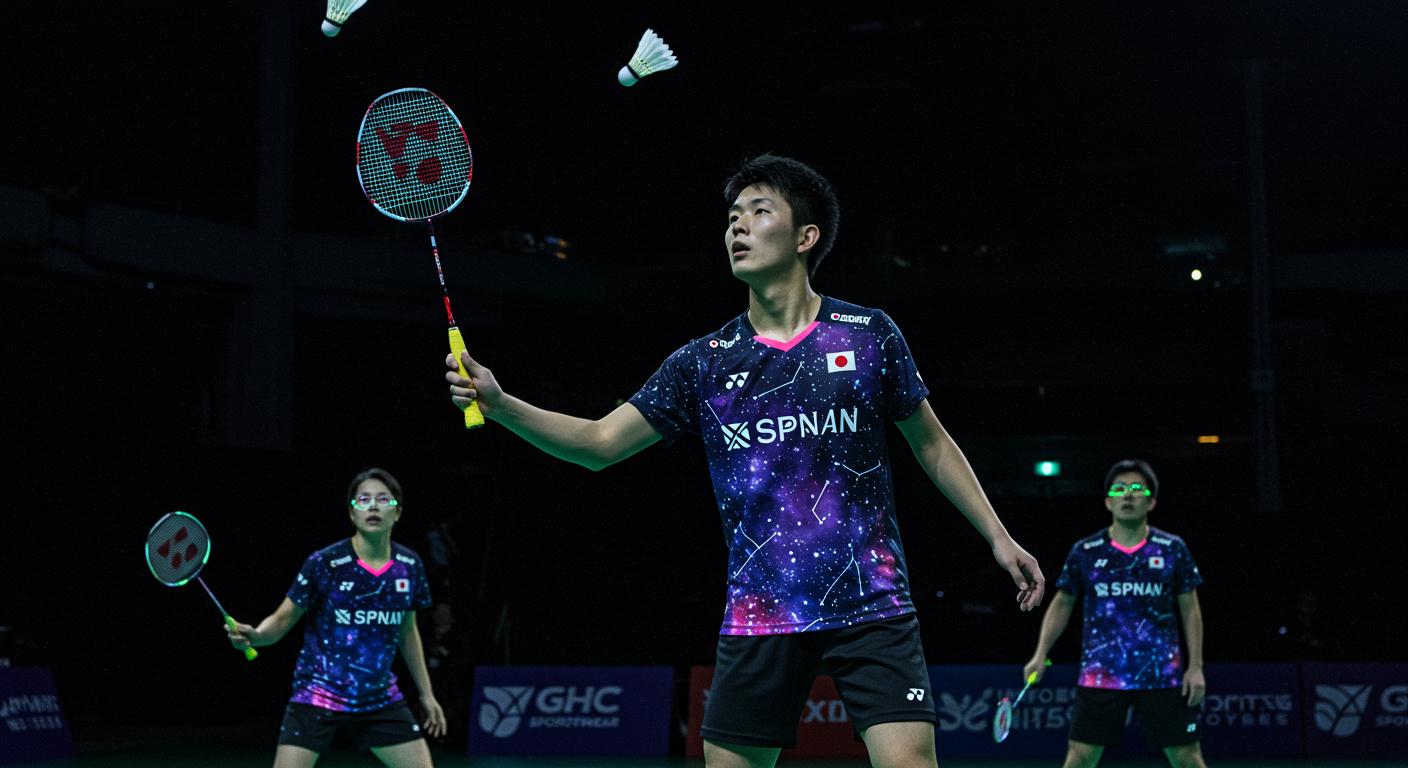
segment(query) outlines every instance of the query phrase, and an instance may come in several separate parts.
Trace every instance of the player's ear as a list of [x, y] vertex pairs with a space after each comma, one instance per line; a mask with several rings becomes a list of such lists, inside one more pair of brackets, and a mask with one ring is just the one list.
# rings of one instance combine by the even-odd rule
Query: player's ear
[[1114, 509], [1114, 498], [1107, 494], [1104, 502], [1107, 510], [1113, 513]]
[[809, 224], [802, 227], [798, 230], [798, 239], [797, 252], [801, 254], [815, 246], [819, 242], [820, 236], [820, 230], [815, 224]]
[[1148, 510], [1152, 511], [1156, 505], [1157, 501], [1157, 497], [1152, 497], [1152, 495], [1149, 499], [1149, 503]]

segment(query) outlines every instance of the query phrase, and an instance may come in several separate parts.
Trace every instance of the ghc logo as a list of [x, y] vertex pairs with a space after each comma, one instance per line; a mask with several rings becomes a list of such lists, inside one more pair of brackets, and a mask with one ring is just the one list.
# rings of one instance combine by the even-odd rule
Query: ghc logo
[[[481, 706], [478, 719], [480, 729], [498, 738], [507, 738], [517, 732], [530, 704], [540, 713], [552, 715], [571, 715], [576, 711], [585, 716], [593, 714], [610, 715], [619, 712], [622, 707], [606, 698], [620, 696], [624, 690], [619, 686], [587, 687], [579, 694], [577, 686], [546, 686], [533, 696], [535, 688], [530, 686], [507, 686], [501, 687], [483, 686], [483, 692], [486, 700]], [[534, 717], [530, 727], [615, 727], [620, 723], [618, 718], [607, 719], [582, 717], [580, 723], [571, 718], [542, 718]]]
[[1316, 685], [1315, 690], [1320, 699], [1315, 706], [1315, 723], [1320, 730], [1332, 733], [1335, 737], [1348, 737], [1357, 731], [1371, 692], [1372, 685]]

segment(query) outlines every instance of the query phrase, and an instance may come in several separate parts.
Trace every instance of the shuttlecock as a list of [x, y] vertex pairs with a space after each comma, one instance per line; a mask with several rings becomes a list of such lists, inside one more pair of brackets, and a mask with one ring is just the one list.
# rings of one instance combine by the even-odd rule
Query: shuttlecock
[[368, 0], [328, 0], [326, 17], [321, 26], [322, 31], [326, 36], [333, 37], [339, 33], [342, 25], [352, 13], [359, 9]]
[[640, 79], [650, 74], [675, 67], [679, 62], [671, 50], [653, 30], [648, 29], [641, 39], [636, 51], [626, 66], [622, 67], [618, 74], [618, 81], [624, 86], [632, 86]]

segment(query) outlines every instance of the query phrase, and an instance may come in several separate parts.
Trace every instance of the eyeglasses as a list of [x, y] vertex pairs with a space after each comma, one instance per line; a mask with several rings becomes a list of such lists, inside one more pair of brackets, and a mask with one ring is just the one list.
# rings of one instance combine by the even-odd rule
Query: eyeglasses
[[1150, 496], [1153, 495], [1149, 489], [1138, 483], [1127, 484], [1123, 483], [1113, 483], [1108, 492], [1109, 497], [1122, 497], [1131, 492], [1135, 495]]
[[351, 505], [360, 510], [365, 510], [370, 509], [374, 501], [378, 507], [398, 506], [398, 502], [387, 494], [381, 494], [374, 496], [367, 494], [361, 494], [350, 501]]

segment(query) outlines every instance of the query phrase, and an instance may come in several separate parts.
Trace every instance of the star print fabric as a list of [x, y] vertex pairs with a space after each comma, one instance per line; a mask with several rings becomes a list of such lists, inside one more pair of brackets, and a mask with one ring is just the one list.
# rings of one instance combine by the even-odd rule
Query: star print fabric
[[727, 600], [721, 635], [761, 635], [819, 631], [908, 614], [914, 611], [895, 511], [884, 421], [910, 418], [928, 394], [900, 331], [885, 313], [823, 297], [817, 320], [789, 343], [757, 337], [745, 313], [714, 334], [690, 342], [673, 354], [630, 401], [668, 443], [688, 431], [703, 438], [729, 553]]
[[1113, 689], [1161, 689], [1181, 686], [1182, 674], [1177, 596], [1195, 589], [1203, 580], [1183, 539], [1151, 526], [1146, 540], [1128, 551], [1111, 541], [1107, 529], [1077, 542], [1070, 552], [1055, 587], [1078, 597], [1084, 596], [1082, 660], [1078, 686]]
[[377, 573], [358, 559], [349, 538], [309, 555], [287, 593], [289, 599], [306, 610], [304, 643], [295, 668], [292, 702], [309, 704], [336, 711], [361, 712], [381, 709], [403, 698], [391, 670], [406, 612], [429, 608], [432, 604], [423, 562], [413, 550], [392, 542], [392, 560]]

